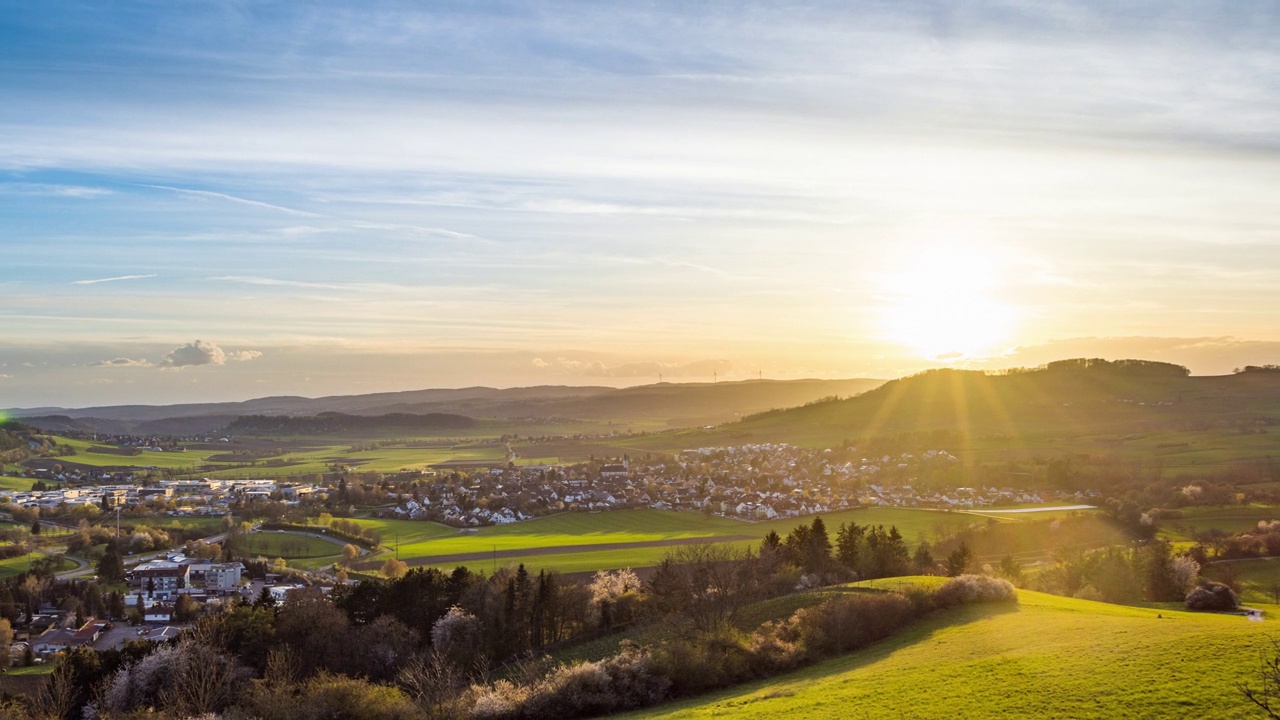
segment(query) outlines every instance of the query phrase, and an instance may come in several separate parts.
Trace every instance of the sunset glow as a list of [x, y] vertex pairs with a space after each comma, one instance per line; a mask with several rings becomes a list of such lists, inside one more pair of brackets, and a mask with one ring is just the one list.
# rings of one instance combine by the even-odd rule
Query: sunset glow
[[1133, 14], [1104, 3], [877, 3], [753, 4], [750, 13], [717, 3], [376, 5], [326, 0], [316, 3], [177, 6], [100, 3], [65, 12], [39, 2], [0, 10], [0, 375], [0, 408], [64, 403], [169, 402], [479, 385], [604, 384], [804, 377], [892, 377], [937, 366], [1032, 366], [1066, 356], [1146, 357], [1213, 374], [1280, 359], [1280, 218], [1274, 210], [1280, 179], [1280, 100], [1275, 92], [1277, 16], [1267, 5], [1155, 5]]
[[920, 354], [925, 359], [946, 362], [986, 357], [1014, 338], [1016, 312], [996, 298], [1000, 289], [996, 258], [978, 249], [946, 248], [927, 250], [916, 255], [910, 268], [888, 275], [887, 302], [884, 321], [889, 338]]

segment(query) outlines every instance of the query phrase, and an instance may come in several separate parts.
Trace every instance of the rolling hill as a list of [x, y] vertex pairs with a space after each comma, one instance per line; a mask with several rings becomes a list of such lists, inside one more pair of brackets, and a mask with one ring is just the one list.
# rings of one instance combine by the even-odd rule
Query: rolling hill
[[880, 385], [881, 380], [839, 380], [752, 381], [709, 383], [664, 383], [626, 388], [545, 386], [503, 389], [487, 388], [441, 389], [318, 398], [270, 397], [240, 402], [156, 406], [134, 405], [74, 409], [56, 408], [14, 409], [6, 413], [45, 430], [151, 434], [189, 434], [210, 432], [228, 425], [240, 416], [315, 416], [326, 412], [365, 416], [446, 414], [499, 419], [552, 418], [621, 422], [640, 420], [660, 420], [673, 427], [712, 424], [779, 407], [793, 407], [825, 397], [854, 395]]
[[1192, 613], [1160, 608], [1137, 608], [1052, 596], [1021, 589], [1017, 606], [969, 606], [944, 612], [881, 643], [788, 675], [617, 717], [678, 719], [714, 717], [755, 718], [1048, 718], [1242, 718], [1259, 716], [1237, 690], [1236, 682], [1256, 682], [1260, 651], [1270, 650], [1271, 620], [1257, 624], [1239, 616]]
[[813, 446], [840, 444], [844, 439], [939, 433], [951, 438], [1030, 439], [1088, 437], [1122, 440], [1137, 434], [1203, 432], [1261, 433], [1280, 424], [1280, 371], [1246, 372], [1228, 376], [1188, 376], [1180, 366], [1140, 361], [1060, 361], [1041, 369], [994, 374], [976, 371], [936, 370], [888, 382], [856, 397], [758, 414], [702, 434], [702, 445], [771, 441]]

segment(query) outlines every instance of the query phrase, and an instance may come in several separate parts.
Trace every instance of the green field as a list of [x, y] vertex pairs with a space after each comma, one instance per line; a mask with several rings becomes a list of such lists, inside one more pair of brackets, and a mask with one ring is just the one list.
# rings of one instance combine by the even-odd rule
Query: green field
[[[158, 452], [146, 451], [133, 455], [89, 451], [99, 443], [59, 437], [57, 442], [76, 448], [77, 454], [60, 458], [62, 462], [97, 467], [123, 467], [156, 468], [220, 478], [288, 477], [330, 472], [333, 464], [346, 465], [360, 472], [390, 473], [405, 470], [419, 470], [447, 462], [469, 462], [500, 463], [506, 459], [506, 446], [493, 440], [482, 438], [459, 441], [436, 442], [434, 438], [415, 439], [395, 446], [351, 452], [350, 439], [280, 438], [281, 453], [254, 457], [252, 461], [231, 462], [222, 457], [234, 453], [234, 446], [193, 448], [185, 452]], [[524, 452], [516, 464], [534, 464], [559, 461], [556, 457], [526, 456]], [[29, 490], [32, 481], [25, 480], [26, 485], [17, 489]], [[305, 447], [296, 446], [297, 442], [308, 443]], [[415, 448], [416, 443], [429, 446]]]
[[1280, 588], [1280, 558], [1257, 558], [1253, 559], [1211, 563], [1201, 571], [1203, 576], [1216, 580], [1226, 580], [1232, 574], [1241, 587], [1240, 602], [1267, 609], [1274, 601], [1272, 587]]
[[[506, 446], [495, 441], [482, 439], [457, 442], [433, 442], [433, 438], [421, 439], [427, 447], [414, 447], [419, 441], [388, 447], [352, 452], [350, 440], [302, 438], [295, 441], [280, 439], [280, 454], [257, 456], [251, 461], [227, 461], [224, 456], [235, 452], [235, 446], [192, 448], [185, 452], [162, 452], [144, 451], [134, 455], [90, 450], [101, 443], [58, 437], [58, 443], [75, 448], [76, 453], [55, 460], [94, 467], [125, 467], [154, 468], [221, 478], [252, 478], [296, 476], [330, 472], [333, 464], [343, 464], [361, 472], [389, 473], [404, 470], [418, 470], [446, 462], [475, 462], [500, 463], [506, 459]], [[521, 457], [518, 464], [532, 464], [555, 460], [542, 457]], [[31, 481], [27, 481], [23, 490], [29, 490]], [[308, 443], [300, 447], [297, 442]]]
[[286, 559], [309, 559], [341, 556], [342, 545], [330, 541], [296, 533], [259, 532], [242, 536], [237, 542], [237, 551], [250, 555], [271, 558], [282, 557]]
[[[514, 557], [496, 558], [497, 566], [522, 563], [531, 568], [575, 572], [656, 565], [670, 550], [669, 546], [609, 549], [609, 545], [644, 542], [655, 543], [692, 538], [731, 539], [742, 547], [758, 547], [760, 540], [771, 530], [784, 536], [799, 524], [811, 522], [812, 518], [792, 518], [762, 522], [749, 522], [696, 513], [642, 509], [589, 513], [569, 512], [508, 525], [483, 527], [464, 532], [435, 523], [364, 519], [355, 521], [382, 534], [385, 547], [394, 548], [398, 544], [400, 559], [412, 562], [415, 558], [472, 553], [531, 551]], [[908, 542], [944, 534], [986, 519], [964, 513], [888, 508], [839, 511], [822, 516], [832, 536], [841, 523], [896, 525]], [[493, 567], [495, 560], [481, 559], [463, 563], [452, 561], [433, 564], [438, 567], [451, 568], [459, 564], [472, 564], [481, 569]], [[568, 546], [593, 546], [566, 553], [534, 553], [540, 548], [562, 548]]]
[[1260, 521], [1280, 520], [1280, 508], [1267, 505], [1243, 505], [1220, 507], [1191, 507], [1180, 510], [1182, 517], [1160, 521], [1161, 536], [1171, 540], [1189, 541], [1194, 540], [1196, 534], [1211, 529], [1218, 529], [1233, 534], [1255, 529]]
[[[2, 579], [23, 573], [30, 569], [31, 563], [45, 556], [38, 554], [26, 555], [0, 560], [0, 579]], [[54, 571], [59, 572], [75, 569], [76, 565], [74, 561], [64, 559]]]
[[25, 492], [30, 491], [35, 481], [31, 479], [27, 478], [4, 475], [0, 477], [0, 490], [11, 490], [17, 492]]
[[1259, 651], [1269, 647], [1270, 626], [1238, 617], [1125, 607], [1053, 596], [1022, 590], [1018, 607], [970, 606], [943, 612], [880, 644], [788, 675], [623, 716], [629, 718], [835, 718], [1237, 718], [1258, 716], [1237, 691], [1236, 682], [1255, 681]]

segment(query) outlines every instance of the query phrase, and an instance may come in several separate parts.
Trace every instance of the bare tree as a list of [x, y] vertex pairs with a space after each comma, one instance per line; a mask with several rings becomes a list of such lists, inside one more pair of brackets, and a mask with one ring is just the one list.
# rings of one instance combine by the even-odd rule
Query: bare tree
[[659, 609], [678, 622], [688, 622], [697, 630], [708, 631], [734, 619], [740, 609], [755, 598], [754, 557], [749, 550], [739, 550], [723, 544], [692, 544], [678, 547], [667, 555], [657, 569], [649, 584], [650, 593]]
[[414, 699], [417, 704], [432, 718], [447, 718], [457, 716], [467, 687], [467, 679], [464, 673], [439, 650], [433, 650], [424, 657], [415, 658], [402, 669], [397, 679], [399, 683]]
[[1269, 658], [1264, 651], [1261, 658], [1258, 673], [1260, 687], [1256, 689], [1247, 683], [1237, 683], [1237, 687], [1244, 697], [1266, 713], [1267, 717], [1273, 720], [1280, 720], [1280, 641], [1272, 639], [1272, 652]]

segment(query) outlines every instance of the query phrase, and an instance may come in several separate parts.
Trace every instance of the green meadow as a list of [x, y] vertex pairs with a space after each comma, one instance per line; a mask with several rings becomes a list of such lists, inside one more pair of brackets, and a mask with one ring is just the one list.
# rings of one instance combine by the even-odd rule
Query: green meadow
[[287, 559], [309, 559], [327, 557], [336, 557], [341, 555], [342, 545], [329, 541], [297, 533], [258, 532], [241, 536], [237, 541], [237, 549], [246, 554], [271, 558], [281, 557]]
[[1267, 608], [1275, 602], [1274, 592], [1280, 590], [1280, 558], [1269, 557], [1243, 560], [1225, 561], [1209, 564], [1201, 573], [1206, 577], [1216, 580], [1234, 579], [1241, 587], [1240, 598], [1242, 602], [1254, 606]]
[[894, 637], [866, 649], [777, 678], [621, 716], [628, 718], [833, 718], [1111, 718], [1237, 718], [1258, 716], [1238, 692], [1235, 683], [1255, 681], [1260, 651], [1270, 647], [1271, 621], [1256, 624], [1237, 616], [1127, 607], [1058, 597], [1022, 590], [1018, 606], [968, 606], [942, 612]]
[[[757, 547], [765, 535], [773, 530], [784, 536], [801, 523], [811, 523], [812, 517], [782, 519], [763, 522], [750, 522], [697, 513], [643, 509], [588, 513], [570, 512], [512, 524], [461, 531], [434, 523], [359, 518], [356, 522], [382, 533], [384, 547], [399, 549], [399, 559], [410, 561], [426, 557], [474, 553], [530, 551], [515, 556], [495, 558], [499, 566], [522, 563], [531, 568], [575, 572], [656, 565], [671, 549], [662, 543], [688, 539], [725, 540], [742, 547]], [[964, 513], [894, 508], [874, 508], [842, 511], [821, 515], [832, 536], [842, 522], [897, 527], [908, 543], [914, 543], [917, 539], [948, 535], [971, 524], [986, 522], [985, 518]], [[651, 547], [609, 548], [620, 543], [654, 543]], [[495, 561], [481, 558], [468, 563], [489, 569]], [[570, 546], [591, 546], [562, 553], [553, 550]], [[448, 568], [464, 563], [452, 561], [432, 565]]]
[[[30, 569], [31, 563], [43, 557], [39, 553], [0, 560], [0, 579], [11, 577], [25, 572]], [[74, 569], [77, 564], [73, 561], [64, 559], [54, 570], [58, 572]]]
[[1196, 535], [1211, 529], [1218, 529], [1232, 534], [1242, 532], [1256, 528], [1259, 522], [1265, 521], [1280, 520], [1280, 507], [1254, 504], [1249, 505], [1214, 507], [1189, 507], [1180, 510], [1182, 517], [1163, 520], [1160, 522], [1161, 536], [1174, 541], [1193, 541]]
[[[423, 470], [442, 463], [453, 462], [500, 463], [506, 459], [506, 446], [494, 441], [433, 442], [430, 438], [369, 450], [351, 451], [351, 441], [302, 439], [310, 445], [299, 446], [286, 439], [281, 439], [280, 453], [253, 457], [252, 462], [228, 460], [226, 456], [235, 454], [235, 446], [193, 448], [183, 452], [165, 452], [143, 451], [138, 454], [94, 451], [90, 448], [105, 447], [95, 442], [59, 437], [58, 442], [76, 449], [76, 454], [55, 459], [62, 462], [95, 467], [122, 467], [157, 468], [183, 473], [222, 478], [292, 477], [329, 472], [333, 464], [349, 466], [358, 471], [388, 473], [404, 470]], [[519, 458], [519, 464], [537, 464], [547, 458]], [[25, 486], [16, 489], [29, 490], [32, 482], [27, 479]]]
[[6, 476], [0, 476], [0, 490], [8, 490], [16, 492], [26, 492], [31, 490], [35, 481], [29, 478]]

